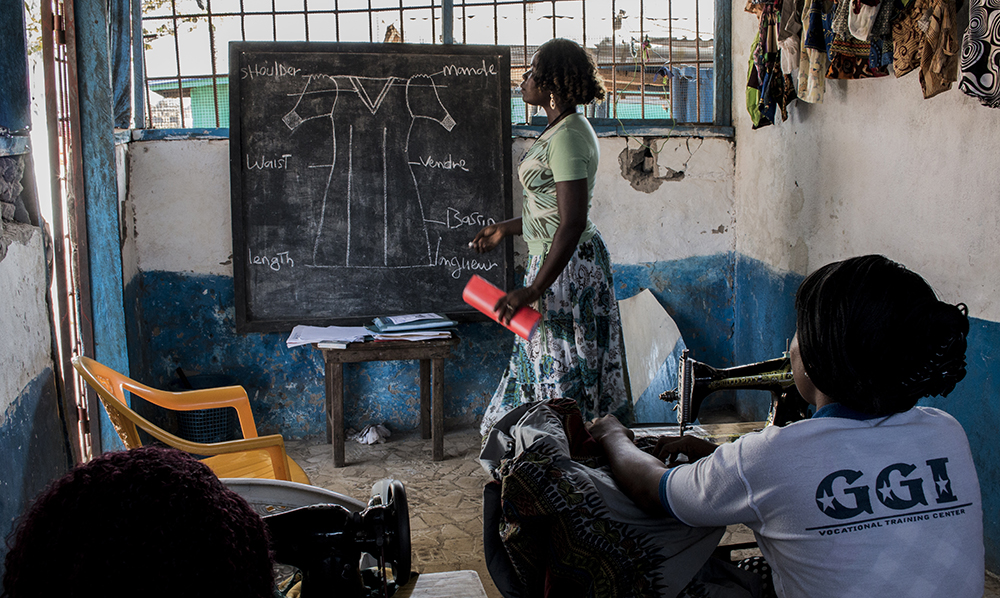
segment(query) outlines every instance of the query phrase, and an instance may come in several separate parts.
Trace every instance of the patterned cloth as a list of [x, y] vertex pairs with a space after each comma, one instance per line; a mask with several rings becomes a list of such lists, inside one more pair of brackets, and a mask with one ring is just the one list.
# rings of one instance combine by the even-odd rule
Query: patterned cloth
[[952, 83], [956, 80], [960, 56], [955, 15], [955, 0], [944, 0], [933, 3], [921, 49], [921, 62], [919, 78], [924, 97], [928, 99], [940, 93], [951, 89]]
[[798, 92], [799, 99], [809, 103], [822, 103], [825, 92], [825, 76], [828, 66], [827, 47], [823, 27], [822, 0], [805, 0], [802, 17], [804, 28], [800, 57]]
[[[667, 516], [655, 517], [646, 514], [620, 490], [611, 476], [599, 444], [588, 434], [574, 401], [558, 400], [523, 406], [504, 417], [490, 430], [480, 458], [484, 467], [501, 486], [499, 523], [496, 529], [483, 529], [487, 536], [500, 534], [508, 573], [512, 568], [523, 596], [561, 596], [615, 598], [677, 596], [693, 578], [699, 578], [684, 595], [720, 598], [749, 598], [757, 593], [741, 584], [760, 587], [750, 574], [731, 567], [722, 584], [703, 577], [704, 566], [725, 529], [688, 527]], [[484, 520], [493, 522], [495, 513], [485, 513]], [[494, 562], [495, 554], [487, 554], [487, 562]]]
[[959, 87], [965, 94], [977, 98], [983, 105], [994, 108], [1000, 108], [1000, 0], [971, 0], [969, 25], [963, 39], [961, 63], [962, 79]]
[[[628, 425], [633, 419], [632, 403], [625, 389], [623, 344], [619, 311], [613, 288], [610, 257], [601, 237], [598, 233], [590, 241], [579, 244], [568, 265], [538, 301], [537, 309], [543, 316], [537, 332], [529, 341], [516, 336], [510, 362], [485, 412], [480, 432], [485, 436], [494, 424], [509, 411], [523, 404], [546, 399], [569, 398], [574, 400], [587, 420], [610, 413]], [[530, 254], [523, 286], [531, 284], [545, 258]]]

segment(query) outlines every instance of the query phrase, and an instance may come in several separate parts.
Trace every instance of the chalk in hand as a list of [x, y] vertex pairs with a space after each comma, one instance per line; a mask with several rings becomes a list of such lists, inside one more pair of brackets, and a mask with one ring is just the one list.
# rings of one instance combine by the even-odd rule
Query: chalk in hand
[[472, 248], [473, 246], [473, 242], [470, 241], [468, 244], [468, 247]]

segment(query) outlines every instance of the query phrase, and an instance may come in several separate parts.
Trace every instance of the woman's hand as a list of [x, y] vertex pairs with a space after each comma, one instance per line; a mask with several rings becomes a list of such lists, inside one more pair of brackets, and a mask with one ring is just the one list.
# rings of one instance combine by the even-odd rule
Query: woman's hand
[[718, 446], [710, 442], [693, 436], [661, 436], [652, 452], [654, 456], [670, 465], [676, 465], [681, 454], [687, 457], [688, 462], [693, 462], [714, 452]]
[[607, 440], [623, 435], [631, 442], [634, 438], [634, 433], [630, 429], [626, 427], [614, 416], [609, 414], [591, 421], [586, 424], [587, 429], [597, 442], [603, 446]]
[[508, 325], [516, 312], [523, 306], [530, 304], [537, 300], [542, 294], [531, 286], [516, 289], [506, 294], [498, 300], [493, 309], [503, 323]]
[[481, 229], [477, 234], [470, 244], [470, 247], [478, 253], [485, 253], [491, 251], [501, 242], [505, 235], [500, 224], [491, 224]]

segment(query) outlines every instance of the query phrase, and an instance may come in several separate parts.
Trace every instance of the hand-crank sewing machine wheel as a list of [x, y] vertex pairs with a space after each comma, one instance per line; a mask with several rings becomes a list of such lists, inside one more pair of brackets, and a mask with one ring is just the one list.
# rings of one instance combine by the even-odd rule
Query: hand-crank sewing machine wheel
[[404, 586], [410, 578], [412, 561], [410, 527], [408, 507], [405, 489], [401, 481], [390, 479], [382, 479], [373, 486], [369, 506], [382, 505], [389, 507], [389, 515], [387, 519], [385, 558], [388, 564], [392, 565], [395, 583], [399, 586]]

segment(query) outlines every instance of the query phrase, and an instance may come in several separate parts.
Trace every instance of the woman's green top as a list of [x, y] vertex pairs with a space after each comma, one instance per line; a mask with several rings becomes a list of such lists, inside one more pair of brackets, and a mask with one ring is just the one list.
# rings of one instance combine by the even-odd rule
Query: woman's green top
[[526, 153], [518, 168], [518, 175], [523, 187], [522, 233], [530, 254], [543, 255], [547, 253], [560, 222], [556, 194], [556, 183], [584, 179], [588, 180], [588, 214], [587, 225], [580, 239], [581, 243], [590, 240], [598, 231], [589, 217], [589, 213], [600, 155], [596, 134], [584, 116], [574, 113], [561, 120], [541, 135]]

